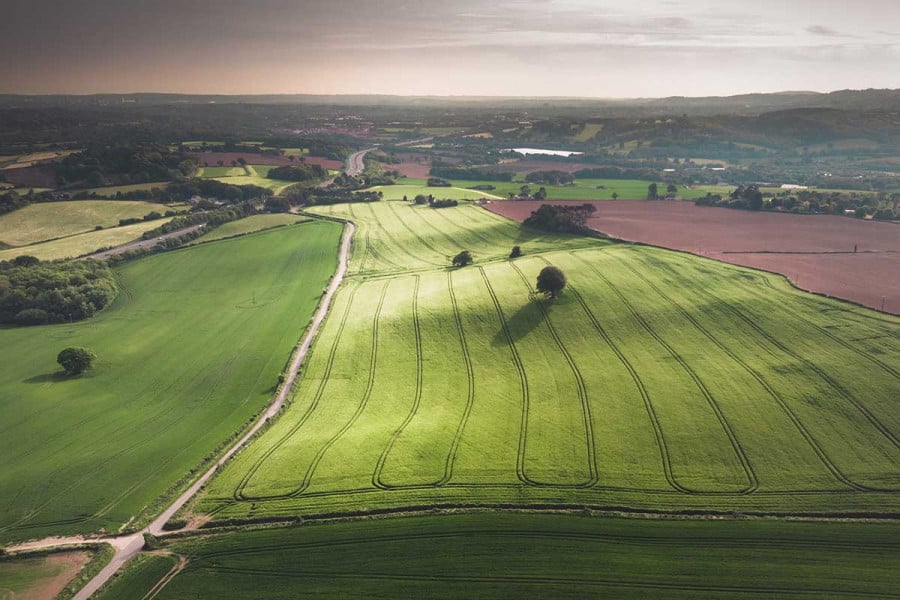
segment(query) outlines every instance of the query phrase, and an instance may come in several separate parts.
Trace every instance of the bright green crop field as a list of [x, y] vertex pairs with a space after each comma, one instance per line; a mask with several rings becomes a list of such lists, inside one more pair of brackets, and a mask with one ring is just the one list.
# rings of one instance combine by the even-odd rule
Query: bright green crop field
[[72, 258], [90, 254], [100, 248], [106, 248], [122, 245], [140, 239], [143, 233], [154, 229], [171, 220], [169, 217], [120, 227], [113, 227], [97, 231], [90, 231], [48, 241], [0, 251], [0, 260], [11, 260], [20, 255], [31, 255], [43, 260], [52, 260]]
[[220, 225], [208, 233], [198, 238], [193, 243], [200, 243], [233, 237], [263, 230], [294, 224], [309, 219], [295, 214], [281, 213], [263, 214], [254, 215]]
[[[336, 297], [287, 412], [214, 478], [193, 509], [222, 518], [247, 518], [428, 505], [460, 506], [485, 503], [622, 506], [638, 509], [767, 512], [896, 512], [900, 507], [900, 320], [792, 290], [783, 278], [655, 248], [535, 233], [472, 205], [441, 209], [382, 202], [315, 208], [316, 213], [351, 218], [358, 224], [349, 280]], [[565, 293], [553, 302], [535, 296], [535, 277], [547, 263], [562, 267], [570, 281]], [[449, 270], [450, 257], [464, 248], [474, 252], [475, 265]], [[513, 244], [520, 245], [525, 256], [510, 262], [506, 257]]]
[[0, 241], [11, 246], [20, 246], [90, 231], [97, 226], [108, 227], [117, 226], [120, 219], [131, 218], [139, 218], [153, 211], [164, 213], [169, 209], [164, 205], [138, 201], [89, 201], [78, 201], [35, 203], [10, 213], [0, 216]]
[[[466, 199], [472, 200], [481, 198], [494, 199], [506, 199], [509, 193], [519, 194], [522, 186], [527, 183], [519, 177], [513, 182], [450, 180], [454, 187], [428, 187], [425, 180], [411, 179], [400, 179], [396, 185], [384, 186], [375, 186], [372, 190], [382, 191], [386, 200], [401, 200], [405, 194], [410, 202], [417, 194], [432, 195], [437, 198]], [[571, 185], [561, 186], [545, 185], [548, 200], [610, 200], [615, 192], [618, 199], [645, 199], [651, 181], [606, 179], [578, 179]], [[690, 199], [705, 197], [708, 192], [722, 194], [726, 194], [732, 191], [734, 187], [706, 185], [689, 188], [678, 186], [678, 197]], [[492, 185], [496, 189], [488, 191], [481, 191], [468, 189], [477, 185]], [[664, 194], [667, 186], [663, 183], [658, 183], [659, 194]], [[537, 191], [542, 185], [531, 183], [530, 186], [532, 193]]]
[[[108, 600], [142, 598], [159, 582], [154, 599], [163, 600], [198, 598], [256, 598], [268, 600], [302, 598], [656, 598], [675, 599], [720, 598], [731, 599], [804, 597], [827, 598], [895, 598], [900, 582], [900, 528], [895, 524], [874, 524], [755, 522], [645, 521], [553, 515], [485, 513], [358, 522], [236, 533], [166, 544], [172, 555], [146, 555], [127, 569], [99, 599]], [[172, 571], [177, 559], [187, 560], [183, 571]]]
[[[335, 265], [341, 224], [318, 221], [206, 244], [137, 260], [115, 268], [121, 293], [113, 304], [95, 318], [74, 324], [0, 329], [0, 345], [5, 349], [0, 374], [0, 540], [23, 539], [77, 532], [116, 531], [127, 522], [139, 522], [159, 507], [153, 504], [245, 425], [268, 401], [294, 345], [302, 334]], [[64, 378], [54, 358], [62, 348], [75, 345], [91, 348], [99, 357], [95, 369], [78, 378]]]

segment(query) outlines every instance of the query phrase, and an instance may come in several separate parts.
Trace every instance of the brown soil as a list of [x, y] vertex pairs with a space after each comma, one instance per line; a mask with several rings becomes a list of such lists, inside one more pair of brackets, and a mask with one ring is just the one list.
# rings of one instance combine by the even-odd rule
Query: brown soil
[[52, 165], [46, 164], [20, 168], [3, 170], [3, 175], [8, 182], [13, 184], [17, 187], [30, 188], [56, 188], [56, 168]]
[[35, 587], [28, 590], [25, 597], [35, 600], [51, 600], [61, 593], [70, 581], [76, 577], [81, 570], [91, 559], [90, 553], [80, 551], [49, 554], [46, 558], [47, 564], [59, 568], [59, 573], [52, 578], [40, 581]]
[[[618, 238], [685, 251], [740, 265], [764, 269], [785, 275], [800, 288], [848, 300], [881, 310], [884, 296], [884, 311], [900, 314], [900, 225], [835, 216], [782, 214], [697, 206], [689, 202], [657, 201], [592, 201], [597, 210], [588, 223], [591, 228]], [[487, 209], [521, 222], [543, 202], [532, 201], [512, 202], [492, 202]], [[584, 202], [559, 202], [563, 204], [580, 204]]]

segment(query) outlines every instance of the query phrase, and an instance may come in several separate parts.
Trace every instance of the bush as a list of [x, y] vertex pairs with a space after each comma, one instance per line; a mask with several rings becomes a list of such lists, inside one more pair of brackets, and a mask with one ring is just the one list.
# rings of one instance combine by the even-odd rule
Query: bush
[[473, 263], [473, 257], [469, 251], [463, 251], [458, 254], [452, 259], [452, 265], [456, 267], [463, 267], [469, 265]]
[[519, 257], [523, 254], [522, 253], [520, 246], [517, 245], [513, 247], [509, 256], [511, 259]]
[[435, 177], [429, 177], [427, 181], [427, 187], [452, 187], [451, 182], [441, 178]]
[[71, 376], [78, 375], [91, 368], [97, 356], [91, 351], [82, 347], [68, 347], [61, 351], [57, 357], [57, 361], [65, 370], [67, 374]]

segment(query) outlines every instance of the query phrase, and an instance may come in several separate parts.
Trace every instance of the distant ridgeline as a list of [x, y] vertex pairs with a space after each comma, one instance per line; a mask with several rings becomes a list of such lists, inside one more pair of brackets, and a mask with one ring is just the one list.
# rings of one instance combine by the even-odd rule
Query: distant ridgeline
[[113, 274], [106, 263], [97, 261], [43, 262], [31, 256], [19, 256], [15, 260], [0, 262], [0, 324], [34, 325], [75, 321], [89, 318], [114, 300], [118, 291]]

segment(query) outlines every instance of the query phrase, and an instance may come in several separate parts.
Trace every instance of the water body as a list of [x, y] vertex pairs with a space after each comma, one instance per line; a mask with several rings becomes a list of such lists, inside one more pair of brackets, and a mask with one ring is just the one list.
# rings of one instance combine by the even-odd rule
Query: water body
[[580, 152], [561, 150], [554, 150], [534, 148], [514, 148], [502, 150], [502, 152], [516, 152], [526, 156], [531, 155], [547, 155], [568, 157], [576, 155], [582, 155], [584, 152]]

